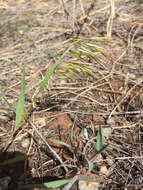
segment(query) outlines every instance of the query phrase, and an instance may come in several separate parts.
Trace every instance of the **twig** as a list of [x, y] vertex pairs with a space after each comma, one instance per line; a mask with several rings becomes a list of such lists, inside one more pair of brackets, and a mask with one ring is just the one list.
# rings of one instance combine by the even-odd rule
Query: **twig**
[[60, 1], [63, 6], [64, 12], [68, 19], [69, 14], [66, 8], [65, 3], [63, 0], [60, 0]]
[[78, 179], [79, 175], [78, 176], [79, 172], [78, 171], [77, 175], [74, 176], [70, 181], [62, 190], [69, 190], [75, 183]]
[[141, 156], [136, 156], [134, 157], [118, 157], [114, 159], [117, 160], [125, 160], [128, 159], [126, 160], [133, 159], [143, 159], [143, 157]]
[[85, 18], [86, 14], [85, 16], [85, 11], [83, 5], [82, 0], [80, 0], [80, 5], [82, 12], [82, 13]]
[[75, 31], [75, 12], [76, 4], [76, 0], [73, 0], [73, 13], [72, 18], [73, 16], [72, 27], [73, 31]]
[[76, 111], [68, 110], [63, 111], [66, 113], [71, 113], [69, 112], [75, 113], [79, 113], [80, 114], [81, 113], [86, 115], [90, 115], [94, 114], [103, 116], [107, 116], [111, 114], [112, 113], [112, 115], [131, 115], [140, 114], [142, 116], [143, 115], [143, 111], [137, 111], [123, 112], [113, 112], [114, 113], [111, 112], [86, 112], [82, 111], [84, 112], [80, 111]]
[[140, 78], [136, 84], [129, 90], [126, 94], [118, 103], [112, 111], [110, 115], [109, 116], [110, 119], [111, 117], [120, 104], [125, 100], [128, 96], [135, 88], [137, 86], [141, 83], [143, 82], [143, 77], [141, 78]]
[[68, 172], [68, 170], [66, 166], [64, 164], [62, 160], [59, 156], [52, 148], [45, 139], [42, 135], [37, 129], [36, 126], [32, 123], [33, 122], [29, 120], [30, 123], [32, 127], [35, 131], [40, 137], [50, 150], [54, 156], [55, 156], [58, 161], [59, 159], [59, 161], [63, 166], [66, 172]]

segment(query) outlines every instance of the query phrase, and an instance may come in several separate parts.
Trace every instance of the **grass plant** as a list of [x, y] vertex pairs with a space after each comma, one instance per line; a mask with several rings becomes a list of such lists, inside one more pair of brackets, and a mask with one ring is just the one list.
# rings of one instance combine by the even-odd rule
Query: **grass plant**
[[[20, 153], [27, 156], [10, 159], [0, 163], [0, 173], [1, 177], [5, 175], [4, 169], [14, 179], [11, 183], [9, 188], [16, 189], [14, 182], [25, 172], [28, 177], [29, 183], [40, 183], [39, 180], [43, 180], [43, 184], [37, 184], [27, 185], [27, 188], [55, 188], [66, 185], [62, 190], [70, 190], [69, 185], [73, 188], [74, 181], [96, 181], [99, 176], [101, 185], [101, 189], [141, 189], [143, 184], [142, 171], [143, 165], [142, 161], [143, 117], [143, 79], [142, 75], [143, 71], [142, 50], [142, 11], [138, 1], [128, 2], [111, 0], [108, 2], [82, 0], [78, 1], [57, 1], [45, 3], [36, 1], [14, 0], [12, 1], [0, 1], [0, 72], [0, 137], [1, 159], [11, 158], [11, 150], [13, 155]], [[44, 184], [44, 180], [45, 175], [52, 176], [54, 172], [54, 180]], [[18, 167], [20, 161], [25, 161], [25, 170]], [[27, 147], [23, 147], [25, 140], [28, 142]], [[82, 134], [80, 133], [83, 129], [88, 129]], [[15, 172], [10, 171], [13, 166]], [[100, 178], [101, 177], [107, 176], [104, 180]], [[103, 36], [101, 39], [95, 36]], [[57, 152], [61, 146], [61, 151]], [[71, 127], [73, 122], [75, 126]], [[73, 119], [76, 114], [77, 118]], [[16, 176], [15, 170], [18, 171]], [[133, 10], [137, 7], [137, 11]]]
[[[102, 48], [97, 45], [94, 44], [92, 40], [97, 41], [96, 39], [92, 39], [87, 40], [81, 39], [75, 39], [69, 47], [53, 65], [46, 74], [39, 87], [39, 89], [35, 94], [33, 99], [31, 103], [25, 111], [24, 112], [25, 86], [25, 72], [23, 68], [22, 72], [21, 89], [16, 108], [16, 112], [15, 131], [17, 131], [18, 130], [22, 123], [28, 116], [28, 115], [40, 93], [42, 93], [47, 85], [48, 82], [54, 73], [61, 77], [72, 77], [75, 75], [79, 75], [83, 73], [87, 73], [87, 77], [91, 77], [95, 79], [97, 79], [98, 78], [93, 71], [93, 69], [91, 69], [85, 64], [91, 59], [92, 59], [98, 62], [99, 61], [98, 54], [100, 54], [109, 59], [111, 59], [111, 55], [110, 57]], [[60, 180], [58, 181], [52, 182], [36, 185], [28, 185], [25, 187], [31, 189], [36, 188], [55, 188], [63, 185], [69, 182], [67, 181], [69, 180]], [[102, 139], [102, 135], [101, 128], [99, 128], [97, 136], [97, 140], [96, 147], [97, 153], [103, 151]], [[88, 165], [88, 170], [86, 174], [86, 175], [91, 172], [93, 168], [93, 164], [92, 161], [88, 160], [86, 154], [86, 149], [84, 149], [83, 154], [83, 155], [87, 161]], [[66, 143], [58, 140], [52, 140], [54, 143], [59, 144], [68, 148], [71, 146]], [[67, 62], [62, 62], [64, 58], [68, 53], [73, 58]], [[70, 165], [63, 165], [66, 167], [70, 167], [72, 166]], [[77, 168], [79, 166], [74, 165], [71, 167], [76, 167]]]

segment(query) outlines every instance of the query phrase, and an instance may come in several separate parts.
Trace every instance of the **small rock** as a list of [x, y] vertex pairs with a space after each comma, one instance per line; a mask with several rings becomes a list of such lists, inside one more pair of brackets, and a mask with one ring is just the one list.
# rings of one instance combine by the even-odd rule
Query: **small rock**
[[85, 181], [80, 180], [79, 183], [79, 189], [82, 190], [99, 190], [99, 185], [101, 185], [97, 182], [93, 182]]
[[28, 147], [30, 143], [30, 142], [29, 138], [26, 138], [22, 140], [21, 145], [23, 148], [28, 148]]
[[100, 173], [102, 174], [106, 174], [107, 170], [107, 169], [106, 165], [102, 165], [100, 168]]
[[106, 127], [108, 128], [102, 128], [102, 133], [103, 141], [106, 139], [104, 138], [109, 139], [110, 135], [111, 136], [113, 129], [110, 127]]

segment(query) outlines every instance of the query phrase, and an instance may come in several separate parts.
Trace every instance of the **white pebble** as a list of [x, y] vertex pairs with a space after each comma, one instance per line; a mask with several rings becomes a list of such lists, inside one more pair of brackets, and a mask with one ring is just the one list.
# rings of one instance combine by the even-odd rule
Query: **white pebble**
[[23, 148], [27, 148], [29, 146], [30, 142], [29, 138], [26, 138], [22, 140], [21, 145]]

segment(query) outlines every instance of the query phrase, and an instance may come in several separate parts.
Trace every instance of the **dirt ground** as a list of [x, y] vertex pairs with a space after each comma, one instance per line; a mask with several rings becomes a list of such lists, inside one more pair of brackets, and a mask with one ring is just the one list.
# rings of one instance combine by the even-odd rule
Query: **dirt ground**
[[[75, 163], [81, 172], [87, 164], [82, 154], [83, 148], [88, 141], [93, 138], [92, 142], [88, 148], [87, 155], [89, 160], [96, 154], [96, 137], [99, 126], [102, 126], [103, 138], [103, 144], [110, 144], [105, 151], [100, 154], [100, 159], [96, 158], [92, 172], [102, 180], [98, 189], [104, 190], [105, 189], [143, 189], [143, 162], [142, 158], [143, 134], [143, 4], [142, 0], [49, 0], [45, 1], [31, 0], [1, 0], [0, 3], [0, 151], [0, 160], [1, 162], [19, 155], [30, 155], [28, 160], [4, 167], [0, 167], [0, 179], [9, 176], [10, 180], [8, 187], [9, 190], [20, 189], [22, 184], [41, 183], [51, 181], [58, 179], [65, 179], [74, 177], [78, 171], [77, 168], [70, 168], [68, 172], [65, 171], [47, 146], [46, 142], [48, 142], [52, 148], [60, 157], [66, 163], [72, 164]], [[90, 57], [83, 59], [85, 65], [87, 65], [96, 77], [93, 77], [81, 72], [73, 76], [69, 74], [65, 77], [60, 78], [58, 74], [64, 73], [60, 66], [57, 68], [55, 73], [50, 80], [45, 90], [36, 101], [35, 105], [29, 114], [29, 119], [24, 122], [17, 134], [13, 136], [15, 117], [15, 105], [20, 92], [21, 76], [21, 68], [25, 67], [26, 88], [25, 103], [25, 108], [29, 105], [36, 90], [50, 67], [55, 61], [66, 49], [69, 45], [72, 39], [82, 38], [87, 44], [91, 43], [90, 38], [101, 37], [103, 40], [92, 42], [98, 45], [111, 55], [111, 60], [106, 56], [100, 56], [98, 51], [99, 60], [95, 61]], [[72, 145], [70, 148], [52, 142], [53, 138]], [[66, 55], [62, 63], [62, 67], [69, 61], [75, 61], [72, 55]], [[81, 189], [77, 182], [70, 188], [74, 190]], [[29, 120], [35, 125], [39, 133], [35, 131]], [[105, 172], [100, 172], [103, 165], [108, 170]], [[76, 161], [73, 159], [76, 154]], [[73, 135], [71, 143], [71, 134]], [[78, 45], [77, 49], [81, 49]], [[90, 186], [87, 190], [91, 190]]]

